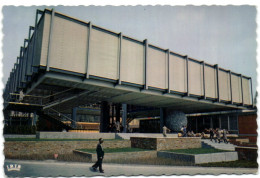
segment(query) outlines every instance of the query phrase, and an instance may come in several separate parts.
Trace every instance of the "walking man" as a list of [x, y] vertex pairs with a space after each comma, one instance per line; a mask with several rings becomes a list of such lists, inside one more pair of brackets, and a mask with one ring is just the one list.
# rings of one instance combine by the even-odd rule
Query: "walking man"
[[163, 136], [166, 137], [167, 137], [167, 132], [170, 132], [170, 128], [169, 130], [165, 125], [163, 128]]
[[99, 168], [100, 173], [104, 173], [104, 170], [102, 168], [102, 163], [104, 156], [104, 152], [102, 147], [103, 139], [101, 138], [100, 137], [99, 142], [96, 149], [97, 155], [97, 161], [92, 167], [95, 172], [97, 169], [98, 166]]

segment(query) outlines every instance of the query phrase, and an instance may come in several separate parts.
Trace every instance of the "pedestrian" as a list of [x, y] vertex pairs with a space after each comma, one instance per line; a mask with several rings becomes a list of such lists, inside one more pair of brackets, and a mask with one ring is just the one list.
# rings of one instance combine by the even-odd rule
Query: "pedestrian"
[[224, 143], [228, 143], [227, 138], [228, 131], [225, 129], [223, 129], [223, 139]]
[[212, 140], [214, 136], [214, 132], [212, 128], [211, 127], [209, 133], [210, 131], [210, 139], [212, 142]]
[[216, 130], [216, 136], [219, 144], [221, 141], [221, 131], [218, 127]]
[[96, 148], [97, 156], [97, 161], [92, 167], [93, 170], [96, 171], [97, 171], [97, 167], [99, 167], [99, 169], [100, 173], [104, 173], [104, 170], [102, 168], [102, 163], [104, 156], [104, 152], [102, 147], [102, 143], [104, 142], [102, 138], [99, 138], [99, 142]]
[[169, 130], [165, 125], [163, 128], [163, 136], [166, 137], [167, 137], [167, 132], [170, 132], [170, 128]]
[[183, 128], [183, 137], [187, 137], [187, 129], [185, 125]]

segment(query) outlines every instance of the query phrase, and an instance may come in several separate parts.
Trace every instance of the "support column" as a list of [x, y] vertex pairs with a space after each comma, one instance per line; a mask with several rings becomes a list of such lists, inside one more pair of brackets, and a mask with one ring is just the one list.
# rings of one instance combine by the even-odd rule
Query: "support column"
[[106, 101], [102, 101], [101, 104], [101, 110], [100, 125], [100, 132], [108, 132], [108, 129], [110, 117], [110, 107], [108, 102]]
[[120, 122], [120, 104], [116, 104], [116, 123], [117, 121]]
[[122, 116], [122, 121], [123, 129], [123, 133], [126, 133], [126, 127], [127, 113], [127, 104], [122, 104], [123, 113]]
[[33, 120], [32, 125], [35, 126], [38, 118], [38, 116], [36, 112], [34, 112], [33, 115]]
[[165, 117], [164, 119], [165, 115], [165, 109], [164, 108], [160, 108], [160, 133], [163, 133], [163, 128], [165, 124]]
[[72, 110], [72, 117], [73, 123], [72, 121], [71, 125], [74, 129], [76, 126], [76, 121], [77, 111], [77, 107], [74, 107]]

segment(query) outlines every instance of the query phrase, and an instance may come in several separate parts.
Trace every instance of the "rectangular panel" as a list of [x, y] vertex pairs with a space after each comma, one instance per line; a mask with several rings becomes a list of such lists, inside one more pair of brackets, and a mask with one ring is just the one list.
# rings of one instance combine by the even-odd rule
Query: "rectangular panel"
[[[40, 65], [41, 51], [43, 38], [44, 22], [44, 18], [42, 18], [39, 22], [38, 26], [37, 24], [37, 29], [36, 42], [35, 47], [34, 51], [35, 49], [33, 64], [34, 66], [38, 66]], [[35, 33], [34, 31], [34, 35], [35, 37]]]
[[119, 54], [119, 37], [96, 29], [92, 29], [91, 34], [89, 64], [89, 74], [91, 75], [112, 79], [117, 80], [118, 78], [118, 68], [119, 62], [118, 64]]
[[216, 73], [216, 69], [213, 67], [205, 66], [205, 93], [206, 97], [213, 98], [217, 98], [217, 84]]
[[122, 48], [121, 71], [120, 76], [121, 74], [121, 80], [127, 82], [143, 85], [144, 85], [144, 68], [145, 64], [144, 59], [144, 45], [137, 42], [131, 41], [126, 39], [122, 39]]
[[45, 13], [44, 16], [44, 20], [43, 18], [44, 22], [43, 31], [42, 41], [41, 52], [40, 65], [45, 66], [47, 65], [47, 60], [48, 48], [49, 38], [50, 26], [51, 14]]
[[243, 94], [243, 98], [244, 104], [250, 105], [252, 104], [251, 93], [251, 85], [250, 80], [246, 78], [242, 78]]
[[230, 93], [230, 80], [229, 73], [221, 70], [219, 70], [219, 90], [220, 100], [229, 101], [231, 100]]
[[174, 55], [170, 55], [169, 64], [169, 75], [170, 83], [169, 81], [170, 86], [170, 90], [180, 92], [186, 93], [187, 91], [187, 81], [186, 64], [186, 60], [180, 57], [178, 57]]
[[55, 16], [53, 21], [52, 42], [52, 48], [51, 53], [49, 59], [49, 63], [50, 67], [71, 71], [79, 73], [86, 73], [87, 46], [88, 34], [88, 27], [72, 21], [67, 20], [61, 17]]
[[204, 95], [203, 84], [203, 66], [199, 63], [195, 62], [191, 60], [189, 60], [188, 64], [188, 68], [189, 86], [189, 92], [190, 94], [199, 95], [199, 96]]
[[156, 49], [152, 47], [148, 47], [147, 67], [147, 85], [153, 87], [162, 89], [166, 89], [167, 87], [167, 65], [166, 67], [167, 61], [167, 57], [166, 52], [164, 52], [158, 49]]
[[22, 61], [23, 59], [22, 72], [22, 77], [21, 82], [25, 82], [26, 69], [27, 61], [27, 57], [28, 49], [27, 47], [24, 53], [23, 57]]
[[238, 103], [242, 103], [242, 99], [241, 86], [241, 80], [240, 76], [236, 76], [238, 75], [231, 74], [231, 78], [232, 92], [232, 98], [233, 102]]
[[32, 61], [33, 47], [33, 43], [32, 45], [33, 41], [34, 40], [31, 40], [28, 45], [28, 57], [27, 61], [28, 59], [27, 66], [26, 75], [31, 75], [32, 73], [31, 74]]

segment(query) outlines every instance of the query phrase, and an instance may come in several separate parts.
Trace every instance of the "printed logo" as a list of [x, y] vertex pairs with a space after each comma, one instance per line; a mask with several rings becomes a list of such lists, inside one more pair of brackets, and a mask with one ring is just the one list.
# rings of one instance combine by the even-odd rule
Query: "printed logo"
[[9, 164], [11, 165], [7, 165], [7, 171], [20, 171], [21, 167], [21, 165], [15, 164]]

